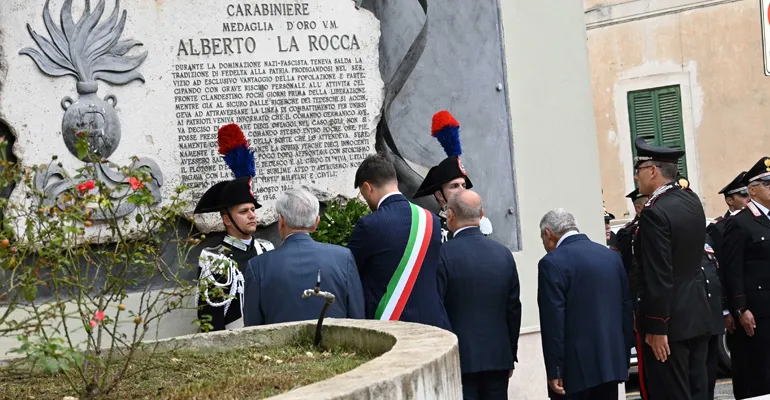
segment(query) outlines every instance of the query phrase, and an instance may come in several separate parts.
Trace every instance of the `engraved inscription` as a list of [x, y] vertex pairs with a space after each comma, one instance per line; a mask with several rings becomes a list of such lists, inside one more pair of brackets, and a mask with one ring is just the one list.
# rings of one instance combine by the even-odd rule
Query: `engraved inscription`
[[173, 83], [174, 105], [182, 183], [191, 188], [193, 198], [199, 198], [212, 183], [231, 178], [230, 171], [218, 158], [217, 131], [220, 126], [233, 122], [239, 124], [255, 150], [257, 177], [254, 182], [254, 192], [261, 201], [275, 199], [279, 193], [297, 185], [311, 185], [326, 178], [335, 178], [340, 171], [356, 167], [372, 150], [372, 123], [366, 89], [367, 73], [357, 32], [345, 32], [345, 21], [315, 19], [307, 3], [227, 4], [223, 6], [221, 31], [210, 37], [180, 38], [176, 49], [177, 63], [172, 66], [169, 76]]

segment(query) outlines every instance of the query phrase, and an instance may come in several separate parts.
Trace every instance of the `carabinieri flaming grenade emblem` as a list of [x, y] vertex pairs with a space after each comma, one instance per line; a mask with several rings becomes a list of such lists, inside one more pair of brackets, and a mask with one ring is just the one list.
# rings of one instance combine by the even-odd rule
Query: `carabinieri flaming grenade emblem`
[[[46, 0], [43, 11], [43, 21], [51, 39], [41, 36], [27, 24], [28, 31], [40, 50], [28, 47], [21, 50], [19, 54], [29, 56], [43, 73], [53, 77], [74, 76], [77, 80], [76, 89], [79, 95], [77, 101], [66, 95], [60, 102], [65, 111], [62, 122], [62, 136], [69, 151], [80, 160], [95, 164], [95, 178], [115, 186], [126, 185], [120, 173], [112, 170], [113, 165], [106, 160], [117, 148], [121, 138], [121, 128], [116, 109], [117, 97], [109, 93], [102, 100], [97, 95], [98, 86], [96, 79], [115, 85], [124, 85], [135, 80], [144, 81], [144, 77], [136, 69], [146, 60], [147, 52], [136, 55], [125, 55], [141, 42], [131, 39], [119, 40], [126, 25], [127, 11], [120, 12], [120, 0], [115, 0], [115, 6], [111, 14], [103, 23], [98, 24], [105, 10], [105, 0], [100, 0], [92, 12], [90, 0], [85, 0], [84, 12], [76, 24], [73, 18], [72, 0], [64, 0], [60, 16], [61, 28], [54, 23], [49, 10], [49, 0]], [[54, 167], [38, 174], [35, 179], [37, 188], [44, 190], [47, 202], [53, 204], [60, 194], [80, 182], [69, 181], [63, 169]], [[160, 201], [159, 187], [162, 183], [162, 176], [156, 163], [146, 157], [135, 161], [131, 168], [147, 168], [154, 180], [147, 185], [156, 197], [156, 201]], [[78, 149], [78, 140], [85, 135], [88, 150]], [[132, 211], [127, 209], [122, 212], [126, 214]]]

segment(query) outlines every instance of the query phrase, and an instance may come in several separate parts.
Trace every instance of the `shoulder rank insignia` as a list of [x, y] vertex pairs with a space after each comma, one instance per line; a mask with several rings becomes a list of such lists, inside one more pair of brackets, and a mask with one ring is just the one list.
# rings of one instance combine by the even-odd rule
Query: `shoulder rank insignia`
[[762, 213], [754, 203], [750, 201], [749, 203], [748, 201], [747, 207], [752, 213], [755, 217], [758, 217], [762, 215]]

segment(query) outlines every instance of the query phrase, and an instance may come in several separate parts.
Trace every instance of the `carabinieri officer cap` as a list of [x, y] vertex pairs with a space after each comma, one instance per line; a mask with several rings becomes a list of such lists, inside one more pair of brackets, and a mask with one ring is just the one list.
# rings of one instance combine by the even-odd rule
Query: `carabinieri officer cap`
[[605, 222], [608, 222], [615, 219], [615, 216], [607, 211], [606, 207], [604, 207], [604, 218]]
[[257, 202], [252, 189], [252, 180], [256, 174], [253, 150], [249, 148], [248, 143], [241, 129], [235, 124], [229, 124], [220, 128], [218, 132], [219, 153], [223, 155], [223, 159], [231, 170], [235, 179], [217, 183], [207, 190], [200, 199], [194, 211], [195, 214], [214, 212], [226, 212], [231, 207], [239, 204], [250, 203], [254, 204], [256, 209], [262, 206]]
[[718, 192], [718, 194], [722, 194], [726, 197], [738, 193], [748, 195], [748, 191], [746, 183], [744, 181], [747, 171], [742, 171], [739, 175], [735, 177], [732, 181]]
[[636, 154], [635, 161], [635, 166], [637, 166], [641, 163], [647, 161], [654, 161], [670, 163], [677, 163], [679, 158], [680, 158], [686, 153], [682, 150], [675, 149], [661, 146], [654, 146], [649, 144], [641, 137], [637, 137], [635, 141]]
[[630, 199], [633, 201], [635, 201], [640, 198], [644, 197], [648, 197], [648, 196], [639, 192], [638, 188], [633, 191], [627, 194], [625, 197]]
[[471, 189], [473, 185], [462, 164], [460, 157], [462, 153], [461, 143], [459, 137], [459, 124], [451, 114], [447, 110], [442, 110], [433, 115], [432, 123], [431, 135], [439, 141], [444, 150], [447, 157], [436, 166], [430, 168], [423, 182], [415, 193], [413, 197], [416, 198], [427, 196], [441, 190], [441, 186], [446, 183], [458, 178], [464, 178], [466, 183], [466, 189]]
[[770, 181], [770, 157], [762, 157], [752, 168], [748, 170], [744, 178], [743, 182], [747, 185], [751, 183], [759, 180], [764, 181]]

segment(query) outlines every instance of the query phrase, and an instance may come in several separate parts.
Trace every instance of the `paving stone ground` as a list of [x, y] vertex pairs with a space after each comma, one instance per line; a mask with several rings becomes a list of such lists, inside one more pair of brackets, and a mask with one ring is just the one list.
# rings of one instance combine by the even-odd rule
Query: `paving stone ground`
[[[714, 400], [734, 400], [735, 398], [732, 393], [732, 381], [728, 378], [723, 379], [719, 379], [716, 384], [715, 389], [715, 393]], [[635, 375], [626, 384], [626, 400], [641, 400], [639, 389], [638, 381]]]

